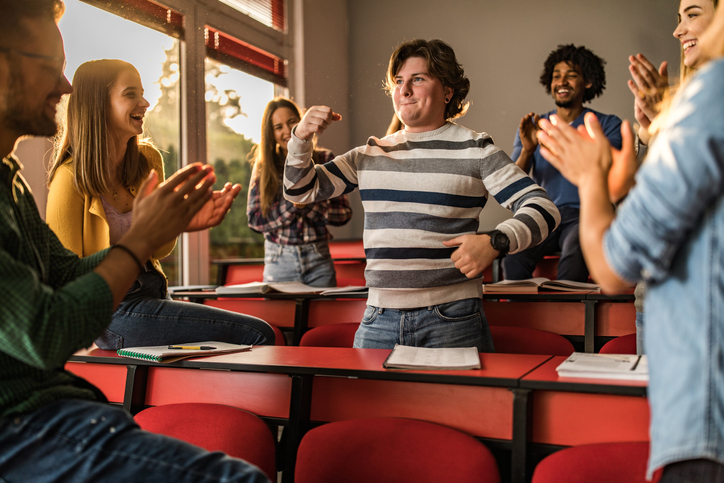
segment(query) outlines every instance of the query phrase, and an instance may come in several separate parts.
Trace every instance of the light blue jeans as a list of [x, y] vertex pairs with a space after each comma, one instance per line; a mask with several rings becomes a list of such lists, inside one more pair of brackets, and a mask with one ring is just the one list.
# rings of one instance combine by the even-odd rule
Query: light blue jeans
[[10, 416], [0, 419], [0, 481], [44, 483], [59, 482], [183, 482], [191, 483], [210, 482], [240, 482], [249, 483], [268, 482], [267, 478], [257, 467], [219, 452], [211, 453], [183, 441], [141, 430], [128, 413], [109, 404], [82, 400], [65, 400], [54, 402], [32, 413]]
[[300, 245], [282, 245], [265, 240], [265, 264], [263, 276], [265, 282], [299, 282], [316, 287], [329, 287], [336, 286], [336, 275], [333, 262], [329, 251], [329, 247], [326, 241]]
[[126, 295], [113, 315], [110, 326], [94, 341], [99, 348], [107, 350], [117, 350], [124, 347], [151, 346], [206, 341], [215, 341], [239, 344], [264, 345], [273, 345], [275, 340], [274, 332], [271, 326], [261, 319], [251, 316], [190, 302], [171, 300], [165, 292], [165, 281], [162, 275], [153, 270], [140, 275]]
[[494, 352], [494, 346], [482, 305], [482, 299], [471, 298], [428, 307], [409, 309], [396, 309], [380, 308], [368, 305], [359, 328], [356, 333], [353, 348], [379, 348], [392, 349], [395, 344], [420, 347], [475, 347], [482, 352]]

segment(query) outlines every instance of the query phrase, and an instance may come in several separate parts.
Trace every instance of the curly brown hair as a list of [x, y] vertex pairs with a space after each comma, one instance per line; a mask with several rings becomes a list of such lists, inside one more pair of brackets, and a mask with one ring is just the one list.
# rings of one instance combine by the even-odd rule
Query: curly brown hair
[[390, 57], [385, 84], [385, 89], [389, 96], [396, 87], [395, 77], [399, 72], [406, 60], [411, 57], [419, 57], [426, 60], [429, 74], [440, 81], [444, 88], [448, 87], [453, 90], [453, 94], [445, 109], [446, 120], [451, 120], [463, 116], [469, 107], [469, 103], [465, 101], [470, 87], [470, 80], [465, 76], [463, 66], [457, 61], [454, 50], [444, 41], [437, 39], [429, 40], [415, 39], [403, 43], [397, 47]]

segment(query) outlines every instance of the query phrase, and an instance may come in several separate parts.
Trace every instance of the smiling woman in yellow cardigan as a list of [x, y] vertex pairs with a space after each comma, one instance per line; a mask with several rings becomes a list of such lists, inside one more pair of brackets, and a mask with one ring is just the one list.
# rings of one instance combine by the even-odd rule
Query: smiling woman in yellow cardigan
[[[75, 186], [75, 166], [72, 157], [67, 157], [54, 173], [48, 198], [46, 220], [56, 234], [66, 247], [81, 257], [86, 257], [110, 246], [109, 226], [101, 197], [88, 194], [81, 194]], [[161, 181], [165, 179], [162, 156], [151, 144], [139, 143], [139, 154], [147, 160], [151, 169], [157, 172]], [[169, 255], [177, 244], [175, 239], [154, 252], [150, 261], [155, 270], [163, 274], [159, 260]], [[141, 183], [127, 189], [134, 198]]]
[[[74, 92], [70, 95], [63, 139], [59, 145], [49, 175], [49, 191], [46, 220], [64, 245], [82, 258], [112, 246], [128, 250], [115, 244], [131, 224], [133, 205], [137, 191], [153, 169], [163, 178], [163, 164], [161, 154], [149, 143], [138, 140], [143, 131], [143, 120], [149, 104], [143, 97], [143, 89], [138, 71], [130, 64], [119, 60], [99, 60], [83, 63], [76, 72], [73, 81]], [[101, 349], [115, 350], [131, 346], [176, 344], [211, 340], [241, 344], [274, 344], [274, 330], [258, 318], [201, 305], [171, 300], [167, 292], [167, 280], [158, 261], [172, 252], [175, 244], [174, 240], [156, 251], [148, 261], [138, 260], [140, 275], [114, 314], [111, 324], [95, 341]], [[227, 183], [223, 190], [217, 191], [187, 227], [188, 232], [217, 226], [241, 187]]]

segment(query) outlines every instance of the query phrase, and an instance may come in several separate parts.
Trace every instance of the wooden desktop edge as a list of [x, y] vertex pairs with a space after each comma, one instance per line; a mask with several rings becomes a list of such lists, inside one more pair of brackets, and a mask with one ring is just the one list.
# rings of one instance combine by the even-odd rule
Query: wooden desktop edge
[[548, 357], [524, 374], [517, 378], [501, 378], [454, 374], [446, 370], [432, 370], [428, 371], [379, 369], [374, 370], [316, 367], [276, 364], [263, 364], [236, 362], [221, 362], [205, 361], [201, 359], [186, 359], [170, 363], [159, 363], [131, 358], [111, 356], [74, 355], [69, 358], [69, 362], [121, 365], [128, 366], [142, 366], [162, 368], [176, 368], [226, 370], [232, 372], [251, 372], [285, 374], [291, 376], [325, 376], [377, 380], [475, 386], [514, 388], [518, 387], [521, 379], [550, 360], [552, 356]]

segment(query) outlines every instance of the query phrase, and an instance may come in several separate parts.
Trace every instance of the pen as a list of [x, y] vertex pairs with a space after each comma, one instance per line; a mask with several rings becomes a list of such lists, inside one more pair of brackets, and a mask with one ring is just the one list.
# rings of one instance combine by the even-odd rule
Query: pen
[[633, 366], [632, 366], [630, 370], [633, 371], [635, 370], [639, 363], [641, 359], [641, 355], [639, 355], [636, 360], [636, 361]]
[[212, 350], [216, 349], [216, 347], [208, 346], [188, 346], [174, 345], [170, 345], [169, 344], [168, 349], [192, 350]]

